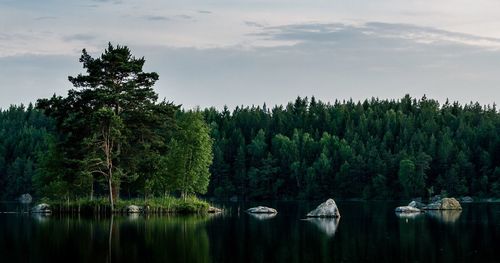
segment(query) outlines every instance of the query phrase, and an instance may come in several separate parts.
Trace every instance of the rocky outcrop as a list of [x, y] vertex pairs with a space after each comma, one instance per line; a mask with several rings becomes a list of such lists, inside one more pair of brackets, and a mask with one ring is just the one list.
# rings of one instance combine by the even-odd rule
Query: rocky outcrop
[[276, 209], [263, 206], [257, 206], [259, 207], [255, 207], [247, 209], [246, 212], [251, 213], [257, 213], [270, 214], [277, 213], [277, 211]]
[[401, 207], [397, 207], [395, 210], [396, 213], [420, 213], [421, 211], [421, 210], [415, 207], [411, 206], [399, 206]]
[[50, 205], [49, 205], [45, 203], [41, 203], [33, 207], [30, 211], [32, 213], [51, 213]]
[[22, 194], [19, 198], [19, 202], [24, 203], [31, 203], [32, 201], [32, 197], [31, 195], [27, 193], [28, 194]]
[[134, 205], [130, 205], [126, 207], [125, 210], [126, 213], [141, 213], [143, 212], [143, 208], [139, 206]]
[[428, 204], [425, 209], [428, 210], [461, 210], [462, 208], [459, 202], [454, 198], [443, 198], [435, 202]]
[[332, 199], [328, 199], [328, 200], [321, 204], [315, 209], [307, 214], [307, 217], [332, 217], [337, 218], [335, 217], [340, 217], [339, 209], [338, 209], [336, 204], [334, 200]]

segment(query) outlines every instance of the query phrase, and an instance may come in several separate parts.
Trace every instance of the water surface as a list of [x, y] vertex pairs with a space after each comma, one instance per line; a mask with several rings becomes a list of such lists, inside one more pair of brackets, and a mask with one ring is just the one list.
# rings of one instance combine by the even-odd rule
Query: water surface
[[[500, 238], [500, 203], [476, 203], [463, 205], [463, 211], [435, 212], [415, 216], [399, 217], [394, 213], [394, 207], [400, 204], [396, 202], [337, 202], [341, 213], [340, 220], [320, 219], [303, 220], [305, 214], [316, 206], [319, 202], [272, 202], [263, 204], [277, 208], [279, 213], [273, 217], [248, 215], [242, 211], [255, 204], [220, 204], [227, 208], [223, 215], [201, 216], [115, 216], [111, 218], [93, 218], [74, 216], [11, 214], [0, 213], [0, 248], [1, 262], [243, 262], [463, 262], [500, 262], [499, 250]], [[0, 211], [23, 211], [22, 205], [0, 204]]]

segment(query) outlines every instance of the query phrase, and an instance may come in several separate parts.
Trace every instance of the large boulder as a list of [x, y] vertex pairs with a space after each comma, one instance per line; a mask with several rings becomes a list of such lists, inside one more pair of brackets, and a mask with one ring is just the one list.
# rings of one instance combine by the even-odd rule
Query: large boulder
[[246, 210], [249, 213], [259, 213], [270, 214], [277, 213], [277, 210], [273, 208], [263, 206], [260, 206], [256, 207], [250, 208]]
[[27, 193], [28, 194], [22, 194], [19, 198], [19, 202], [24, 203], [31, 203], [32, 201], [32, 197], [31, 195]]
[[51, 213], [50, 205], [49, 205], [45, 203], [41, 203], [33, 207], [30, 211], [32, 213]]
[[143, 208], [139, 206], [134, 205], [130, 205], [125, 208], [126, 213], [141, 213], [143, 212]]
[[318, 207], [307, 214], [307, 217], [332, 217], [337, 218], [335, 217], [340, 217], [339, 209], [338, 209], [336, 204], [334, 200], [332, 199], [328, 199], [328, 200], [318, 206]]
[[443, 198], [435, 202], [428, 204], [425, 209], [428, 210], [461, 210], [462, 208], [459, 202], [454, 198]]
[[395, 210], [396, 213], [420, 213], [421, 211], [421, 210], [415, 207], [411, 206], [399, 206], [401, 207], [397, 207]]

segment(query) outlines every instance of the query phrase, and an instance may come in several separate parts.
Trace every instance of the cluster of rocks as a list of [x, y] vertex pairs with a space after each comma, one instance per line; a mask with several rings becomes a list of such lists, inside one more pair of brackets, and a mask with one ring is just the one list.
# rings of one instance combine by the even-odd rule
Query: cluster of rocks
[[396, 208], [394, 212], [401, 213], [420, 213], [426, 210], [461, 210], [462, 208], [459, 201], [454, 198], [433, 198], [429, 204], [425, 204], [421, 202], [415, 200], [411, 202], [406, 206], [401, 206]]
[[[340, 217], [340, 215], [338, 207], [333, 199], [329, 199], [321, 204], [315, 209], [311, 211], [307, 214], [307, 217], [334, 218]], [[264, 206], [258, 206], [256, 207], [251, 207], [245, 211], [251, 214], [274, 214], [278, 213], [276, 209]]]

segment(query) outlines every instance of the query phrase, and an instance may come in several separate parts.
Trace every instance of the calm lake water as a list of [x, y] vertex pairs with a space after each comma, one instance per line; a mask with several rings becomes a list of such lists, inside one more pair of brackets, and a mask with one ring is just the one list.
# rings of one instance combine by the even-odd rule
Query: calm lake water
[[[0, 262], [500, 262], [500, 203], [476, 203], [463, 205], [463, 212], [438, 212], [406, 218], [397, 217], [393, 208], [403, 203], [391, 202], [337, 202], [341, 213], [340, 220], [323, 219], [301, 220], [308, 211], [316, 207], [320, 202], [266, 202], [258, 204], [268, 205], [277, 208], [279, 213], [273, 218], [258, 217], [244, 213], [244, 209], [256, 204], [225, 204], [226, 214], [211, 216], [115, 216], [111, 218], [87, 218], [75, 216], [39, 216], [24, 214], [0, 214]], [[17, 205], [2, 203], [0, 211], [23, 209]]]

